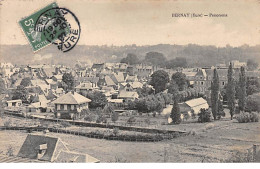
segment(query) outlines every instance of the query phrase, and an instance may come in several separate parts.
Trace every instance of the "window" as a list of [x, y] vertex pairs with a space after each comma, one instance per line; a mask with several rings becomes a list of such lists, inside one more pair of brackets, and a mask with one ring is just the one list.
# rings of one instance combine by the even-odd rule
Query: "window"
[[74, 105], [71, 105], [71, 110], [74, 110]]
[[61, 104], [60, 109], [63, 110], [64, 110], [64, 105]]
[[223, 87], [225, 84], [225, 82], [222, 82]]
[[205, 83], [201, 82], [201, 86], [202, 85]]
[[64, 110], [67, 110], [67, 105], [64, 105]]
[[60, 105], [58, 103], [57, 108], [57, 110], [60, 110]]
[[200, 78], [201, 79], [203, 79], [202, 75]]

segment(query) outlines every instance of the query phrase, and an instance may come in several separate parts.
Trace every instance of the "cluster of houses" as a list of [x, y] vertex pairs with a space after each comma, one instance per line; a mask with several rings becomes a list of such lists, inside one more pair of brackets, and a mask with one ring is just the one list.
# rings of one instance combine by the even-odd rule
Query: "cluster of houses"
[[[88, 103], [92, 101], [80, 94], [96, 91], [102, 92], [107, 98], [108, 102], [118, 104], [125, 102], [129, 100], [134, 100], [139, 98], [137, 91], [138, 88], [142, 88], [145, 84], [148, 87], [153, 88], [148, 83], [152, 74], [158, 70], [164, 70], [171, 76], [178, 71], [184, 73], [189, 81], [192, 87], [185, 90], [188, 96], [192, 94], [200, 94], [209, 96], [209, 90], [213, 76], [213, 67], [197, 68], [184, 68], [176, 70], [161, 68], [157, 66], [153, 66], [144, 64], [129, 65], [125, 63], [96, 63], [89, 66], [83, 62], [78, 61], [76, 66], [72, 68], [62, 65], [37, 65], [15, 66], [10, 63], [0, 63], [0, 75], [5, 87], [8, 91], [5, 96], [6, 104], [7, 109], [22, 109], [27, 112], [54, 112], [57, 117], [61, 117], [65, 114], [68, 116], [72, 116], [73, 112], [80, 111], [83, 109], [88, 108]], [[35, 99], [31, 104], [24, 106], [23, 105], [21, 100], [12, 100], [8, 94], [14, 91], [24, 78], [29, 79], [30, 83], [26, 87], [29, 93], [29, 97], [33, 96]], [[66, 94], [60, 84], [64, 73], [71, 73], [74, 78], [75, 90]], [[223, 87], [227, 84], [227, 75], [228, 67], [227, 65], [219, 64], [217, 68], [220, 80], [220, 86]], [[239, 70], [241, 66], [246, 66], [246, 62], [232, 61], [235, 72], [235, 77], [239, 78]], [[247, 78], [259, 78], [260, 72], [258, 71], [247, 71]], [[202, 100], [196, 104], [201, 104]]]

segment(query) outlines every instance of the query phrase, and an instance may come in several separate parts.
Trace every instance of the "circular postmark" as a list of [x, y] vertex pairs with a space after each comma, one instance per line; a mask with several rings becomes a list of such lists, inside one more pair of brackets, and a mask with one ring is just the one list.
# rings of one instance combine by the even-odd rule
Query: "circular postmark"
[[74, 15], [76, 14], [72, 13], [69, 9], [56, 7], [47, 10], [42, 13], [41, 14], [38, 18], [35, 25], [35, 31], [41, 32], [44, 37], [45, 37], [47, 41], [55, 45], [57, 45], [58, 49], [64, 52], [67, 52], [74, 48], [78, 41], [79, 41], [81, 31], [79, 19]]

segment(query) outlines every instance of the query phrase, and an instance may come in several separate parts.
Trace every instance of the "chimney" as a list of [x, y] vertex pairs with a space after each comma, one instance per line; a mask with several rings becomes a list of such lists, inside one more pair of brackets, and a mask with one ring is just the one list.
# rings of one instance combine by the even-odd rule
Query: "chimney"
[[37, 153], [38, 151], [37, 158], [37, 159], [41, 159], [44, 155], [47, 149], [47, 144], [42, 144], [37, 147], [36, 146]]

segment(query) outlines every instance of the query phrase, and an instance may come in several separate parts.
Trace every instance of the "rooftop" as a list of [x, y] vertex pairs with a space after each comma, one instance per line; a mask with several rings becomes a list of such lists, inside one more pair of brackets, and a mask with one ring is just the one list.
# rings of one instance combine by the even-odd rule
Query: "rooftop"
[[80, 104], [88, 102], [91, 102], [91, 100], [75, 92], [70, 92], [68, 93], [63, 95], [52, 102], [52, 103], [57, 104]]

